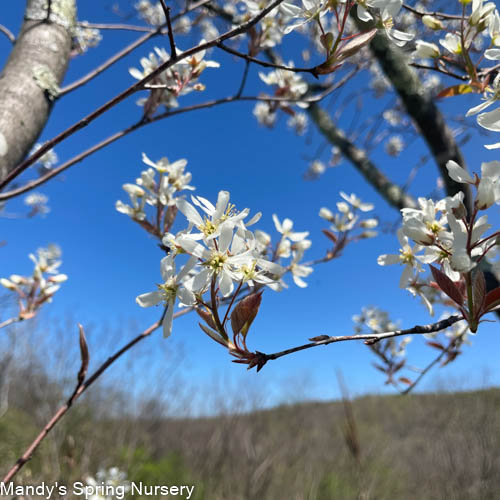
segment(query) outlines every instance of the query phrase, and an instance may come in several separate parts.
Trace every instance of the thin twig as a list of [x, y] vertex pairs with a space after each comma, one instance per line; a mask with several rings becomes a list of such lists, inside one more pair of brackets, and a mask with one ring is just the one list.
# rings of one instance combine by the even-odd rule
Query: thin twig
[[409, 63], [409, 65], [418, 69], [422, 69], [432, 71], [438, 72], [445, 75], [458, 79], [462, 81], [466, 81], [469, 80], [469, 77], [465, 75], [461, 75], [447, 71], [436, 66], [429, 66], [416, 63], [411, 62], [413, 63]]
[[365, 340], [365, 344], [370, 345], [374, 344], [384, 339], [396, 337], [404, 335], [421, 334], [428, 334], [443, 330], [464, 318], [461, 316], [455, 315], [435, 323], [422, 326], [418, 325], [408, 329], [402, 330], [398, 330], [373, 334], [363, 334], [340, 336], [333, 336], [306, 344], [271, 354], [259, 353], [263, 361], [274, 360], [293, 353], [319, 346], [323, 346], [338, 342], [358, 340]]
[[453, 20], [458, 20], [462, 19], [462, 15], [458, 15], [448, 14], [444, 13], [435, 11], [436, 12], [431, 12], [423, 11], [416, 9], [409, 5], [403, 3], [403, 8], [421, 17], [425, 16], [429, 16], [437, 18]]
[[[163, 33], [164, 24], [156, 28], [146, 28], [143, 30], [134, 30], [137, 31], [147, 31], [146, 35], [139, 38], [104, 62], [96, 68], [74, 82], [62, 88], [58, 95], [60, 97], [87, 83], [94, 78], [138, 47], [154, 37]], [[174, 20], [208, 3], [211, 0], [201, 0], [173, 18]]]
[[318, 78], [317, 67], [307, 68], [299, 68], [286, 66], [265, 61], [257, 59], [247, 54], [238, 51], [221, 43], [218, 43], [217, 47], [231, 54], [241, 58], [245, 60], [265, 67], [279, 69], [297, 73], [308, 73], [312, 74], [316, 78]]
[[160, 0], [160, 3], [164, 11], [165, 16], [168, 30], [168, 36], [169, 40], [171, 57], [173, 58], [177, 57], [177, 53], [174, 39], [173, 32], [170, 15], [170, 7], [166, 6], [165, 0]]
[[240, 86], [236, 95], [238, 98], [242, 95], [248, 76], [250, 63], [249, 61], [245, 61], [245, 66]]
[[0, 329], [10, 325], [16, 322], [22, 321], [22, 318], [18, 317], [12, 317], [0, 323]]
[[0, 32], [2, 32], [9, 40], [12, 44], [15, 44], [16, 40], [15, 36], [8, 28], [3, 25], [0, 24]]
[[[68, 411], [76, 400], [119, 358], [139, 342], [147, 337], [160, 327], [165, 311], [160, 319], [129, 342], [106, 360], [88, 379], [83, 382], [79, 382], [76, 388], [63, 406], [61, 406], [26, 450], [13, 467], [7, 472], [6, 476], [2, 480], [4, 484], [8, 483], [27, 462], [47, 435]], [[174, 318], [190, 312], [192, 308], [188, 308], [175, 314]]]
[[89, 28], [103, 30], [123, 30], [139, 32], [149, 32], [156, 31], [157, 28], [153, 28], [145, 26], [132, 25], [124, 24], [118, 24], [96, 23], [92, 23], [85, 21], [77, 23], [79, 27], [85, 28]]
[[210, 108], [215, 106], [234, 102], [249, 101], [278, 102], [301, 102], [312, 103], [319, 102], [336, 89], [339, 85], [337, 84], [312, 97], [299, 99], [293, 99], [278, 97], [256, 96], [233, 96], [209, 101], [165, 112], [148, 120], [142, 120], [120, 131], [115, 133], [67, 161], [61, 165], [50, 170], [42, 176], [21, 186], [6, 192], [0, 194], [0, 202], [13, 198], [38, 187], [64, 171], [75, 164], [80, 162], [87, 157], [132, 132], [148, 124], [180, 114], [197, 110]]
[[463, 334], [456, 338], [452, 340], [446, 348], [442, 350], [440, 354], [430, 363], [422, 370], [421, 370], [419, 375], [411, 385], [401, 392], [402, 395], [405, 395], [412, 391], [413, 389], [432, 368], [441, 361], [443, 357], [449, 353], [452, 349], [456, 347], [457, 342], [467, 333], [467, 329]]
[[38, 150], [16, 167], [10, 171], [0, 183], [0, 189], [2, 189], [48, 151], [71, 135], [87, 126], [96, 119], [122, 101], [137, 91], [143, 88], [145, 84], [152, 80], [158, 75], [178, 62], [195, 54], [213, 47], [224, 41], [237, 36], [247, 31], [256, 24], [271, 11], [277, 7], [284, 0], [274, 0], [273, 2], [250, 20], [212, 40], [193, 47], [174, 57], [159, 66], [145, 77], [123, 91], [77, 122], [50, 140], [45, 142]]

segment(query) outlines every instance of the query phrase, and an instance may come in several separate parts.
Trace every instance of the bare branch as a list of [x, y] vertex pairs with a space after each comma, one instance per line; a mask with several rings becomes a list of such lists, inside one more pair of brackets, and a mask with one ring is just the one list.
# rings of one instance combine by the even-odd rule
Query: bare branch
[[164, 11], [165, 16], [167, 24], [169, 41], [170, 45], [170, 49], [171, 57], [173, 58], [177, 57], [177, 53], [174, 39], [172, 26], [171, 21], [170, 13], [170, 9], [171, 8], [166, 5], [165, 0], [160, 0], [160, 3]]
[[21, 186], [6, 192], [0, 194], [0, 202], [10, 199], [32, 190], [48, 181], [82, 160], [119, 139], [138, 129], [155, 122], [180, 114], [197, 110], [210, 108], [215, 106], [234, 102], [249, 101], [278, 102], [301, 102], [312, 103], [319, 102], [332, 92], [339, 87], [340, 81], [333, 86], [314, 96], [294, 100], [289, 98], [265, 96], [241, 96], [237, 95], [230, 97], [213, 100], [165, 112], [147, 120], [142, 120], [108, 137], [57, 167], [50, 170], [42, 176]]
[[262, 367], [268, 360], [274, 360], [290, 354], [315, 347], [328, 345], [333, 343], [357, 340], [365, 340], [365, 344], [372, 345], [381, 340], [405, 335], [420, 334], [428, 334], [443, 330], [464, 318], [461, 316], [455, 315], [435, 323], [422, 326], [418, 325], [408, 329], [402, 330], [397, 330], [389, 332], [366, 334], [349, 335], [343, 336], [331, 336], [302, 345], [271, 354], [267, 354], [259, 352], [255, 353], [260, 357]]
[[[64, 87], [60, 90], [59, 96], [64, 95], [87, 83], [118, 61], [149, 40], [154, 37], [164, 33], [163, 31], [165, 24], [155, 28], [151, 28], [137, 29], [133, 31], [145, 31], [148, 33], [132, 43], [104, 62], [99, 66], [74, 82]], [[172, 18], [175, 20], [182, 16], [206, 4], [211, 0], [201, 0]], [[111, 26], [109, 25], [104, 25], [88, 23], [85, 23], [84, 26], [99, 28], [103, 26]], [[114, 26], [125, 26], [123, 25], [111, 25]], [[118, 30], [122, 28], [114, 28]]]
[[195, 54], [213, 47], [226, 40], [244, 33], [256, 24], [272, 10], [278, 6], [283, 0], [274, 0], [272, 3], [255, 16], [248, 21], [228, 31], [222, 35], [210, 41], [197, 45], [170, 59], [161, 65], [144, 78], [123, 91], [113, 98], [50, 140], [46, 142], [32, 155], [16, 167], [10, 171], [0, 183], [0, 189], [2, 189], [48, 151], [68, 137], [87, 126], [104, 113], [137, 91], [143, 88], [145, 84], [152, 80], [158, 75], [178, 62]]
[[423, 11], [416, 9], [409, 5], [403, 3], [403, 8], [416, 15], [420, 17], [429, 16], [441, 19], [458, 20], [462, 19], [462, 15], [456, 15], [448, 14], [436, 11], [432, 12]]
[[15, 44], [16, 40], [15, 36], [8, 28], [3, 25], [0, 24], [0, 32], [2, 32], [9, 40], [12, 44]]
[[217, 47], [231, 54], [241, 58], [248, 62], [254, 63], [264, 67], [279, 69], [297, 73], [308, 73], [312, 74], [316, 78], [318, 78], [317, 67], [307, 68], [298, 68], [282, 65], [260, 60], [253, 57], [247, 54], [245, 54], [223, 44], [224, 43], [218, 43]]

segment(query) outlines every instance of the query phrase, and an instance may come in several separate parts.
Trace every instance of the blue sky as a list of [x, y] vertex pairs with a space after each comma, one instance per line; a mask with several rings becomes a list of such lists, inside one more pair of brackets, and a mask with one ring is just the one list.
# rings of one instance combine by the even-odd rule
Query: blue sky
[[[128, 200], [121, 187], [125, 182], [133, 182], [143, 168], [141, 152], [156, 160], [165, 155], [171, 160], [187, 158], [196, 193], [214, 201], [219, 190], [227, 189], [237, 207], [264, 212], [259, 227], [276, 237], [271, 218], [272, 214], [293, 219], [296, 230], [309, 230], [313, 245], [308, 254], [311, 259], [323, 256], [328, 244], [320, 230], [328, 225], [316, 215], [323, 205], [334, 210], [340, 189], [376, 204], [375, 214], [386, 222], [394, 222], [398, 217], [348, 163], [327, 171], [319, 181], [304, 181], [302, 176], [322, 141], [317, 131], [299, 138], [287, 129], [284, 116], [273, 131], [260, 127], [252, 115], [253, 103], [237, 103], [179, 116], [145, 127], [86, 159], [40, 189], [50, 200], [51, 212], [46, 218], [20, 219], [1, 219], [2, 237], [8, 244], [0, 249], [0, 275], [31, 273], [30, 252], [53, 241], [63, 248], [62, 269], [69, 277], [41, 320], [69, 314], [84, 325], [109, 325], [118, 328], [134, 320], [141, 329], [156, 321], [160, 310], [138, 308], [134, 300], [138, 294], [152, 290], [159, 279], [159, 264], [162, 254], [155, 242], [136, 225], [113, 208], [117, 199]], [[306, 342], [309, 336], [352, 333], [352, 316], [367, 304], [391, 311], [391, 317], [407, 327], [432, 321], [424, 308], [405, 291], [398, 288], [399, 268], [380, 268], [376, 263], [377, 255], [398, 251], [394, 234], [382, 234], [375, 239], [349, 246], [342, 258], [320, 267], [308, 278], [309, 288], [297, 289], [289, 278], [290, 288], [279, 294], [266, 291], [261, 310], [249, 337], [249, 347], [269, 353]], [[154, 352], [138, 363], [162, 363], [170, 346], [182, 345], [184, 354], [182, 371], [201, 396], [209, 390], [213, 377], [269, 393], [268, 403], [279, 401], [298, 390], [300, 380], [307, 383], [302, 395], [324, 400], [339, 396], [334, 370], [340, 369], [352, 394], [387, 391], [383, 377], [371, 365], [372, 355], [361, 343], [346, 343], [310, 350], [269, 363], [258, 375], [230, 362], [228, 354], [199, 330], [195, 316], [188, 316], [174, 323], [172, 338], [164, 342], [159, 332], [146, 342], [155, 343]], [[46, 141], [134, 82], [127, 70], [156, 45], [168, 48], [167, 39], [157, 39], [116, 64], [112, 69], [57, 103], [41, 139]], [[435, 378], [461, 380], [468, 386], [481, 385], [483, 371], [488, 370], [491, 384], [500, 383], [500, 370], [495, 362], [500, 344], [497, 324], [486, 324], [460, 359], [445, 369], [437, 370], [421, 385], [421, 389], [435, 387]], [[63, 161], [105, 137], [139, 119], [141, 112], [133, 96], [57, 147], [56, 152]], [[221, 70], [207, 69], [201, 80], [208, 86], [206, 92], [185, 98], [181, 105], [227, 95], [236, 91], [244, 65], [221, 51], [209, 55], [221, 63]], [[87, 72], [141, 34], [107, 30], [100, 46], [72, 61], [65, 84]], [[425, 152], [425, 146], [417, 140], [399, 159], [388, 159], [380, 147], [371, 156], [395, 180], [403, 183], [416, 156]], [[110, 2], [80, 2], [79, 19], [95, 22], [118, 22], [109, 10]], [[476, 136], [463, 148], [471, 170], [479, 170], [479, 162], [496, 158], [482, 147], [484, 141]], [[435, 166], [430, 162], [420, 171], [410, 191], [416, 196], [428, 194], [435, 184]], [[2, 23], [17, 33], [22, 16], [21, 5], [11, 1], [3, 7]], [[409, 362], [423, 367], [435, 353], [416, 338], [411, 344]], [[253, 95], [264, 89], [258, 77], [258, 68], [252, 67], [246, 93]], [[380, 112], [380, 104], [364, 99], [364, 114]], [[446, 109], [468, 109], [470, 100], [445, 103]], [[300, 38], [292, 38], [288, 53], [300, 55]], [[8, 212], [23, 211], [21, 200], [8, 203]], [[0, 38], [2, 62], [10, 48], [7, 39]], [[193, 42], [188, 37], [177, 39], [181, 49]], [[321, 158], [328, 162], [330, 147], [326, 147]], [[366, 86], [366, 80], [357, 79], [352, 86]], [[133, 334], [125, 328], [121, 344]], [[124, 365], [119, 363], [113, 369], [116, 376]]]

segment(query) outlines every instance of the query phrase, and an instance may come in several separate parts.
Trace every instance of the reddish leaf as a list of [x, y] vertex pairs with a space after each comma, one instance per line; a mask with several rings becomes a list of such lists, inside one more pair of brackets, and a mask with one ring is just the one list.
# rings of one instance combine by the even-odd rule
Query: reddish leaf
[[386, 373], [386, 368], [382, 367], [382, 366], [375, 363], [372, 363], [373, 366], [377, 369], [383, 373]]
[[483, 308], [486, 295], [486, 284], [485, 280], [484, 275], [479, 269], [475, 274], [473, 284], [473, 294], [474, 314], [477, 318]]
[[454, 96], [466, 94], [474, 92], [474, 88], [470, 85], [466, 84], [460, 84], [446, 88], [436, 95], [439, 98], [452, 97]]
[[409, 379], [405, 377], [399, 377], [399, 379], [398, 380], [403, 383], [408, 385], [412, 385], [413, 382]]
[[437, 342], [430, 341], [429, 340], [426, 344], [437, 349], [441, 350], [445, 350], [445, 347], [441, 344]]
[[485, 309], [489, 311], [496, 307], [500, 305], [500, 287], [499, 287], [487, 293], [485, 300]]
[[258, 292], [250, 295], [241, 300], [234, 309], [231, 314], [231, 324], [233, 332], [236, 335], [240, 333], [246, 335], [258, 312], [262, 298], [262, 292]]
[[377, 28], [370, 29], [371, 30], [361, 34], [353, 38], [340, 49], [337, 54], [337, 60], [343, 60], [353, 55], [359, 51], [363, 47], [370, 43], [377, 33]]
[[450, 278], [444, 273], [433, 266], [429, 266], [431, 270], [433, 277], [442, 291], [449, 297], [457, 304], [461, 307], [463, 305], [464, 297], [460, 290]]
[[78, 381], [78, 385], [81, 385], [85, 379], [87, 372], [89, 364], [89, 359], [90, 359], [88, 347], [83, 326], [80, 324], [78, 324], [79, 330], [79, 341], [81, 361], [81, 366], [79, 372], [77, 376]]
[[337, 236], [332, 232], [328, 230], [324, 229], [322, 231], [325, 236], [330, 239], [333, 243], [336, 243], [337, 241]]
[[213, 316], [211, 312], [205, 310], [200, 308], [195, 309], [198, 315], [206, 322], [208, 326], [214, 330], [217, 330], [217, 327], [213, 318]]

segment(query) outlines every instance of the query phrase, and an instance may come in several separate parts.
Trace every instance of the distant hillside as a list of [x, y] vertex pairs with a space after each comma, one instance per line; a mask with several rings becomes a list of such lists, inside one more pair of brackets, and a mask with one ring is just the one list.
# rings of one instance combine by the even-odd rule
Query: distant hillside
[[[151, 484], [196, 484], [195, 498], [211, 500], [366, 499], [500, 499], [500, 389], [465, 393], [363, 397], [346, 406], [341, 402], [296, 404], [248, 414], [194, 419], [165, 419], [151, 406], [145, 408], [140, 418], [105, 418], [88, 400], [78, 406], [24, 470], [19, 480], [57, 480], [70, 482], [96, 472], [99, 467], [117, 466], [126, 471], [130, 479]], [[10, 409], [0, 420], [0, 463], [3, 471], [35, 434], [40, 416], [30, 415], [28, 409]]]

